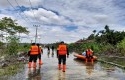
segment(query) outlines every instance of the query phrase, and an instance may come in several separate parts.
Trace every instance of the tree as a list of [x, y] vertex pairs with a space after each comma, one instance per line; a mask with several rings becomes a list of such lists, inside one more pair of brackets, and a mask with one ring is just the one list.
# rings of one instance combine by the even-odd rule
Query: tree
[[125, 33], [125, 32], [116, 31], [112, 30], [110, 30], [108, 25], [106, 25], [104, 29], [106, 30], [100, 30], [96, 35], [96, 40], [97, 42], [107, 44], [108, 43], [112, 45], [115, 45], [119, 42], [124, 39]]
[[95, 35], [96, 31], [97, 30], [93, 30], [94, 35]]
[[109, 26], [107, 24], [105, 27], [105, 32], [108, 33], [110, 32]]
[[12, 36], [7, 37], [8, 43], [6, 53], [10, 55], [16, 55], [18, 53], [19, 43], [19, 38], [15, 37], [17, 36], [12, 35]]
[[30, 32], [25, 29], [27, 28], [19, 25], [17, 25], [19, 24], [15, 22], [18, 20], [13, 20], [10, 18], [5, 17], [1, 19], [0, 22], [0, 30], [8, 33], [11, 35], [13, 35], [17, 33], [25, 33], [26, 34]]

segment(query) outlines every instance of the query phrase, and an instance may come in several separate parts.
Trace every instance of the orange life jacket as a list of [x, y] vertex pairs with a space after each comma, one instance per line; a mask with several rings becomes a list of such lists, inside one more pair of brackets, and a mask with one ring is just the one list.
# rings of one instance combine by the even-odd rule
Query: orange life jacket
[[31, 46], [30, 50], [30, 54], [33, 55], [35, 55], [39, 53], [39, 49], [38, 46], [34, 45], [36, 46]]
[[61, 44], [60, 46], [59, 44], [58, 50], [58, 54], [61, 55], [66, 55], [67, 53], [67, 46], [65, 44]]
[[87, 55], [92, 55], [93, 53], [94, 52], [90, 49], [89, 48], [86, 52]]

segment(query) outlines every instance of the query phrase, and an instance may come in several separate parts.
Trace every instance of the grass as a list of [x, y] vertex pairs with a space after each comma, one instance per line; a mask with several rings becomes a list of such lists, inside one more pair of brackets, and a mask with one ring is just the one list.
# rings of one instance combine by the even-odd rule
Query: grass
[[23, 63], [21, 61], [20, 63], [18, 62], [15, 63], [14, 61], [14, 64], [11, 64], [8, 66], [0, 69], [0, 77], [2, 77], [16, 74], [17, 72], [18, 74], [19, 70], [20, 72], [23, 67]]

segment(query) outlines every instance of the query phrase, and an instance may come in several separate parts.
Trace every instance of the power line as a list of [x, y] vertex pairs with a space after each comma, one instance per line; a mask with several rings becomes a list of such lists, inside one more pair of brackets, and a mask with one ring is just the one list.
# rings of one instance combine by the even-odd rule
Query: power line
[[36, 21], [37, 21], [37, 20], [34, 13], [31, 1], [29, 0], [32, 12]]
[[19, 7], [20, 9], [24, 14], [26, 18], [30, 21], [29, 19], [25, 14], [21, 8], [22, 7], [18, 4], [17, 0], [15, 0], [15, 1]]
[[32, 26], [36, 27], [35, 40], [35, 44], [37, 42], [38, 32], [38, 27], [40, 27], [40, 25], [38, 25], [38, 21], [39, 22], [37, 19], [33, 10], [33, 6], [32, 5], [31, 0], [29, 0], [32, 12], [34, 16], [35, 21], [36, 19], [35, 25]]
[[[16, 10], [12, 4], [11, 4], [9, 0], [7, 0], [8, 2], [14, 10]], [[22, 17], [22, 19], [24, 19], [27, 23], [27, 19], [26, 21], [25, 18], [21, 16], [19, 12], [18, 11], [18, 15]]]

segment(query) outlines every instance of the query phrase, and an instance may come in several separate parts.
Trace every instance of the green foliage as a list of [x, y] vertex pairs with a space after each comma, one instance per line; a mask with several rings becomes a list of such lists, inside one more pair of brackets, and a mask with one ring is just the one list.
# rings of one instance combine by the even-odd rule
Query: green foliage
[[0, 41], [0, 49], [3, 47], [4, 43]]
[[[109, 26], [106, 25], [105, 28], [105, 30], [102, 30], [97, 33], [95, 37], [96, 41], [100, 43], [106, 44], [107, 43], [113, 45], [115, 45], [119, 42], [124, 39], [125, 33], [125, 32], [121, 32], [112, 30], [109, 29]], [[100, 34], [100, 35], [99, 36], [99, 34]]]
[[88, 40], [93, 40], [95, 38], [94, 34], [91, 34], [88, 38]]
[[4, 77], [5, 75], [8, 76], [13, 75], [17, 73], [22, 70], [23, 64], [22, 66], [23, 63], [22, 62], [18, 63], [15, 61], [14, 64], [9, 64], [9, 66], [5, 67], [2, 69], [0, 69], [0, 77]]
[[27, 52], [29, 50], [30, 46], [30, 44], [26, 43], [21, 43], [20, 42], [18, 51], [21, 52], [19, 51], [23, 51]]
[[0, 30], [3, 31], [4, 31], [10, 34], [10, 35], [14, 35], [16, 33], [26, 33], [26, 34], [30, 32], [26, 30], [26, 27], [21, 26], [16, 23], [16, 20], [11, 20], [13, 19], [5, 17], [1, 19], [0, 22]]
[[18, 53], [19, 43], [19, 38], [18, 38], [15, 36], [10, 36], [7, 38], [8, 42], [6, 53], [10, 55], [16, 55]]
[[125, 57], [125, 37], [122, 41], [117, 44], [117, 47], [119, 51], [121, 54], [122, 55], [124, 55]]
[[[3, 49], [2, 52], [0, 50], [0, 52], [5, 54], [5, 53], [11, 55], [15, 55], [17, 53], [19, 46], [19, 39], [14, 35], [17, 33], [23, 33], [27, 34], [30, 32], [28, 31], [27, 31], [26, 27], [25, 27], [18, 25], [19, 24], [15, 22], [18, 20], [14, 20], [10, 18], [6, 17], [5, 17], [1, 19], [0, 20], [0, 31], [5, 32], [10, 35], [9, 36], [7, 39], [8, 40], [7, 44], [4, 44], [0, 43], [0, 47], [4, 47], [4, 51]], [[2, 33], [1, 35], [3, 36]]]
[[[108, 54], [115, 55], [119, 54], [119, 52], [123, 55], [125, 55], [125, 38], [124, 40], [125, 33], [124, 31], [120, 32], [122, 31], [118, 31], [110, 30], [110, 29], [108, 25], [106, 25], [104, 29], [105, 30], [101, 30], [95, 34], [96, 32], [96, 30], [93, 30], [93, 33], [91, 34], [90, 35], [86, 40], [86, 43], [83, 39], [83, 42], [79, 43], [75, 43], [69, 44], [69, 50], [72, 51], [76, 51], [81, 53], [81, 52], [85, 51], [88, 47], [92, 49], [95, 53], [101, 53], [99, 54], [103, 53], [104, 54], [105, 52], [106, 56]], [[95, 42], [89, 42], [89, 40], [93, 40]], [[88, 43], [87, 41], [88, 39]]]
[[95, 42], [89, 42], [89, 43], [75, 44], [71, 43], [73, 44], [69, 44], [69, 50], [71, 51], [75, 51], [79, 53], [81, 53], [87, 49], [87, 48], [91, 48], [95, 53], [99, 52], [101, 47], [99, 46], [101, 45]]

